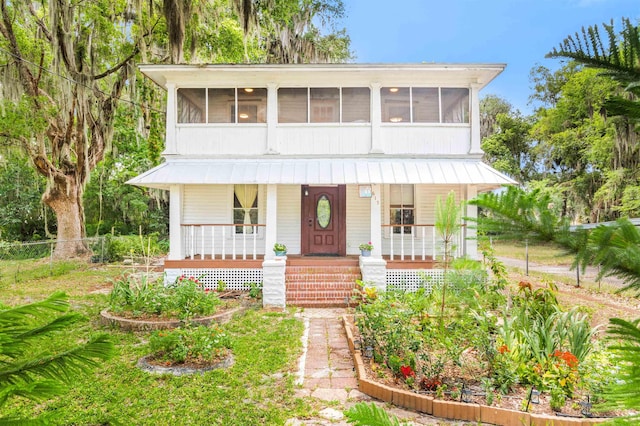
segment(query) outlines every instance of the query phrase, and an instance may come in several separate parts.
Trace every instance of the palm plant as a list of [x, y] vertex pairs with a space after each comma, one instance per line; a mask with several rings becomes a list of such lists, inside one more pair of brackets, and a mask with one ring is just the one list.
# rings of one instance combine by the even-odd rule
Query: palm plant
[[461, 218], [461, 207], [455, 202], [455, 192], [450, 191], [443, 205], [440, 197], [436, 198], [435, 208], [436, 212], [435, 225], [436, 230], [443, 242], [444, 246], [444, 252], [443, 256], [444, 266], [444, 277], [442, 289], [441, 316], [441, 324], [443, 324], [444, 318], [444, 312], [448, 270], [454, 237], [459, 231], [461, 226], [460, 222]]
[[[0, 408], [14, 395], [38, 401], [60, 394], [74, 379], [98, 366], [99, 362], [109, 358], [113, 350], [113, 345], [106, 335], [102, 334], [92, 337], [88, 342], [53, 353], [38, 350], [39, 339], [55, 336], [59, 332], [66, 331], [82, 318], [79, 314], [65, 313], [70, 308], [65, 293], [57, 292], [45, 300], [0, 311]], [[0, 418], [0, 423], [4, 422], [29, 423], [22, 419]]]

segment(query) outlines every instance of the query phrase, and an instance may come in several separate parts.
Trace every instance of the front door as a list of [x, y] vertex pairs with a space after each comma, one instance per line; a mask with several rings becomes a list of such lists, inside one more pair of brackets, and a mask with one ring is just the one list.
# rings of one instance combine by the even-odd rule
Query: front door
[[346, 189], [344, 185], [322, 187], [302, 185], [302, 212], [301, 251], [303, 255], [327, 255], [346, 256], [346, 219], [345, 215], [346, 195]]

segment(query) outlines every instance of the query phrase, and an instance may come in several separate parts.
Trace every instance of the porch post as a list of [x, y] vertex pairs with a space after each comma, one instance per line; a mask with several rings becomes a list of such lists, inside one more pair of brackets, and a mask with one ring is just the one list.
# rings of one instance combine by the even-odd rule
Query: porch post
[[[469, 228], [470, 221], [466, 221], [466, 227], [462, 230], [467, 232], [465, 242], [466, 250], [463, 252], [471, 259], [479, 259], [478, 251], [477, 230]], [[466, 200], [468, 201], [476, 197], [478, 192], [476, 185], [467, 185], [466, 196]], [[466, 204], [466, 216], [470, 218], [477, 219], [477, 214], [478, 210], [477, 206]], [[475, 222], [471, 222], [472, 225]]]
[[371, 83], [371, 102], [370, 106], [371, 110], [371, 144], [370, 153], [384, 153], [380, 134], [381, 114], [380, 92], [381, 84], [379, 83]]
[[469, 154], [482, 154], [480, 134], [480, 122], [479, 99], [480, 84], [471, 84], [470, 89], [470, 126], [471, 136]]
[[372, 196], [370, 200], [370, 236], [372, 245], [374, 246], [371, 257], [366, 257], [360, 256], [359, 263], [362, 276], [362, 281], [368, 285], [373, 286], [380, 292], [386, 291], [386, 262], [382, 257], [382, 226], [381, 211], [382, 185], [378, 184], [372, 184]]
[[272, 248], [277, 241], [277, 185], [267, 184], [266, 209], [265, 250], [265, 256], [262, 264], [263, 268], [263, 307], [286, 307], [286, 302], [285, 272], [286, 264], [286, 257], [275, 257]]
[[169, 260], [180, 260], [183, 258], [182, 235], [181, 223], [182, 219], [182, 209], [183, 187], [184, 186], [175, 184], [176, 185], [170, 185], [170, 220], [169, 224], [170, 238], [170, 243]]
[[177, 154], [176, 137], [177, 108], [176, 95], [176, 83], [166, 83], [167, 95], [166, 129], [166, 136], [165, 149], [162, 155], [173, 155]]
[[[182, 244], [183, 241], [181, 224], [182, 220], [182, 210], [183, 186], [175, 184], [170, 186], [169, 223], [170, 245], [169, 249], [168, 260], [180, 260], [184, 258], [184, 254]], [[182, 269], [178, 268], [164, 268], [164, 280], [165, 284], [169, 284], [175, 282], [176, 278], [182, 274]]]
[[372, 195], [370, 199], [370, 236], [373, 247], [372, 256], [376, 258], [382, 258], [382, 229], [381, 206], [381, 197], [382, 185], [378, 184], [372, 184]]
[[267, 86], [267, 131], [266, 154], [279, 154], [279, 149], [277, 141], [277, 129], [276, 125], [278, 118], [278, 108], [277, 89], [277, 85], [273, 83], [269, 83]]

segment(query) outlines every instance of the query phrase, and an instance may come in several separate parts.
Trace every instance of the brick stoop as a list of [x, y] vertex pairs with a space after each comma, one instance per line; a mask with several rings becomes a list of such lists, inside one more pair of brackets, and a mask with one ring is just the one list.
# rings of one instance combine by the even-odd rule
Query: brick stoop
[[347, 307], [353, 294], [356, 279], [361, 279], [360, 267], [356, 265], [338, 264], [336, 265], [303, 265], [297, 266], [287, 265], [285, 274], [286, 300], [287, 305], [303, 307]]

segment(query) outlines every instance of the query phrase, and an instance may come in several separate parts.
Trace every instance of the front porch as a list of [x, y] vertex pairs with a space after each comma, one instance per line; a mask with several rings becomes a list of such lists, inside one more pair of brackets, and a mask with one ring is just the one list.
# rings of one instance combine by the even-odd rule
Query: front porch
[[221, 281], [227, 289], [248, 291], [253, 283], [258, 284], [263, 283], [264, 306], [339, 307], [350, 306], [357, 279], [377, 287], [379, 292], [394, 289], [414, 291], [420, 288], [430, 289], [442, 281], [443, 271], [438, 263], [431, 260], [393, 260], [351, 255], [340, 257], [310, 256], [291, 255], [270, 261], [260, 256], [251, 260], [213, 258], [209, 256], [189, 258], [180, 260], [165, 260], [164, 267], [167, 281], [171, 282], [181, 275], [198, 277], [206, 288], [216, 289]]

